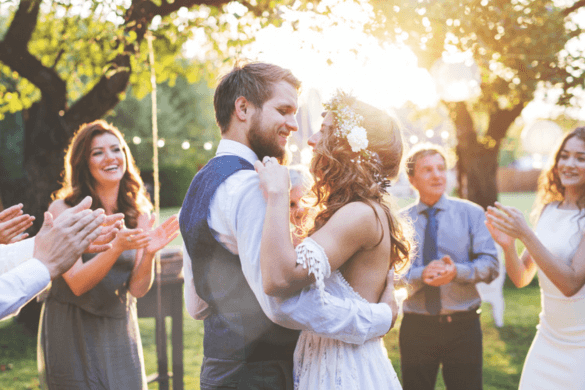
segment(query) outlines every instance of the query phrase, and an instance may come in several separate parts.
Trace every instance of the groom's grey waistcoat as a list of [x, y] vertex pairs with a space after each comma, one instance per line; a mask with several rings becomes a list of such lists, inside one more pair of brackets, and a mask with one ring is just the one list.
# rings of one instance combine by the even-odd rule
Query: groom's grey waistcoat
[[239, 256], [231, 253], [215, 240], [208, 225], [209, 208], [213, 197], [220, 184], [237, 171], [244, 169], [253, 170], [252, 164], [238, 156], [220, 156], [212, 159], [195, 176], [186, 195], [180, 214], [180, 230], [192, 262], [196, 292], [211, 307], [211, 313], [204, 321], [204, 353], [205, 357], [253, 362], [275, 360], [291, 360], [298, 335], [298, 331], [289, 330], [273, 323], [267, 318], [243, 275]]

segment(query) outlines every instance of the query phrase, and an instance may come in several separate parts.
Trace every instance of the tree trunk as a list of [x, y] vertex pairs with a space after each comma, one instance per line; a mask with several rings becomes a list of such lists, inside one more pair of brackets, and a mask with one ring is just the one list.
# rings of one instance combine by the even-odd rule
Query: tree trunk
[[497, 181], [498, 160], [501, 141], [505, 136], [509, 128], [525, 106], [524, 101], [510, 109], [497, 109], [490, 113], [489, 125], [484, 137], [478, 137], [473, 120], [468, 110], [466, 103], [462, 102], [449, 103], [445, 102], [451, 119], [455, 125], [457, 136], [457, 145], [456, 149], [457, 161], [457, 171], [460, 197], [478, 204], [485, 209], [496, 202], [498, 194]]
[[472, 147], [466, 148], [457, 148], [459, 182], [460, 196], [480, 205], [485, 209], [490, 205], [494, 205], [498, 195], [497, 186], [497, 172], [498, 160], [497, 162], [499, 148], [494, 147], [489, 149], [478, 143]]
[[37, 232], [43, 221], [43, 214], [47, 209], [51, 199], [51, 194], [59, 188], [60, 176], [63, 169], [64, 153], [69, 141], [72, 131], [56, 112], [51, 112], [42, 99], [24, 113], [24, 169], [26, 173], [26, 191], [16, 193], [16, 198], [11, 202], [4, 201], [8, 205], [21, 202], [26, 205], [25, 212], [37, 217], [30, 231], [31, 235]]

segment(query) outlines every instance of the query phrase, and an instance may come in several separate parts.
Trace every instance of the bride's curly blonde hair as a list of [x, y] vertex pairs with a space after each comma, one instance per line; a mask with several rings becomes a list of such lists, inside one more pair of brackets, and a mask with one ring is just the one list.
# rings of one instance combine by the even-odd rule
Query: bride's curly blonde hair
[[[390, 266], [399, 271], [405, 268], [408, 263], [411, 246], [412, 228], [398, 213], [386, 192], [386, 185], [398, 175], [404, 149], [400, 127], [396, 120], [383, 111], [347, 95], [342, 95], [343, 103], [357, 114], [363, 117], [361, 125], [366, 131], [368, 140], [368, 158], [359, 158], [363, 153], [353, 151], [347, 139], [336, 135], [338, 123], [332, 128], [324, 128], [322, 140], [315, 146], [311, 169], [315, 177], [315, 183], [312, 188], [315, 198], [315, 206], [319, 210], [309, 234], [313, 233], [325, 224], [338, 209], [351, 202], [363, 202], [371, 206], [379, 223], [383, 224], [373, 204], [378, 203], [385, 212], [390, 229], [391, 239], [391, 253]], [[376, 245], [382, 241], [384, 233]]]

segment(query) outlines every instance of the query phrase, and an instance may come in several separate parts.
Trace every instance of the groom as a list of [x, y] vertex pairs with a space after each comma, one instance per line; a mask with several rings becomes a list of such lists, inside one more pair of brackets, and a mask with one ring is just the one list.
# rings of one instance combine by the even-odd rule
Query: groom
[[288, 137], [297, 129], [296, 117], [299, 82], [288, 70], [267, 63], [251, 63], [241, 67], [237, 66], [221, 80], [215, 92], [214, 103], [216, 118], [222, 134], [216, 155], [194, 178], [185, 198], [180, 215], [181, 232], [191, 262], [184, 262], [186, 299], [187, 307], [199, 297], [209, 305], [208, 314], [204, 321], [204, 355], [200, 378], [201, 389], [292, 389], [293, 354], [299, 330], [306, 329], [331, 338], [357, 344], [388, 333], [394, 314], [389, 306], [394, 297], [389, 290], [382, 295], [384, 303], [374, 304], [328, 297], [331, 302], [323, 306], [318, 290], [306, 289], [284, 300], [266, 295], [263, 291], [259, 259], [261, 238], [266, 205], [252, 163], [269, 155], [283, 160]]

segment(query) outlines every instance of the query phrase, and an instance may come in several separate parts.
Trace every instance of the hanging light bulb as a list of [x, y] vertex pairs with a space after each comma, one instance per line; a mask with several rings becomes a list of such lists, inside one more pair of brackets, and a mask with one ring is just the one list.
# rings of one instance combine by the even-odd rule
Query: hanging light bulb
[[161, 148], [165, 146], [165, 140], [161, 138], [161, 139], [158, 140], [157, 145], [160, 149]]
[[190, 148], [190, 144], [189, 141], [183, 141], [182, 146], [181, 144], [182, 149], [186, 150]]

